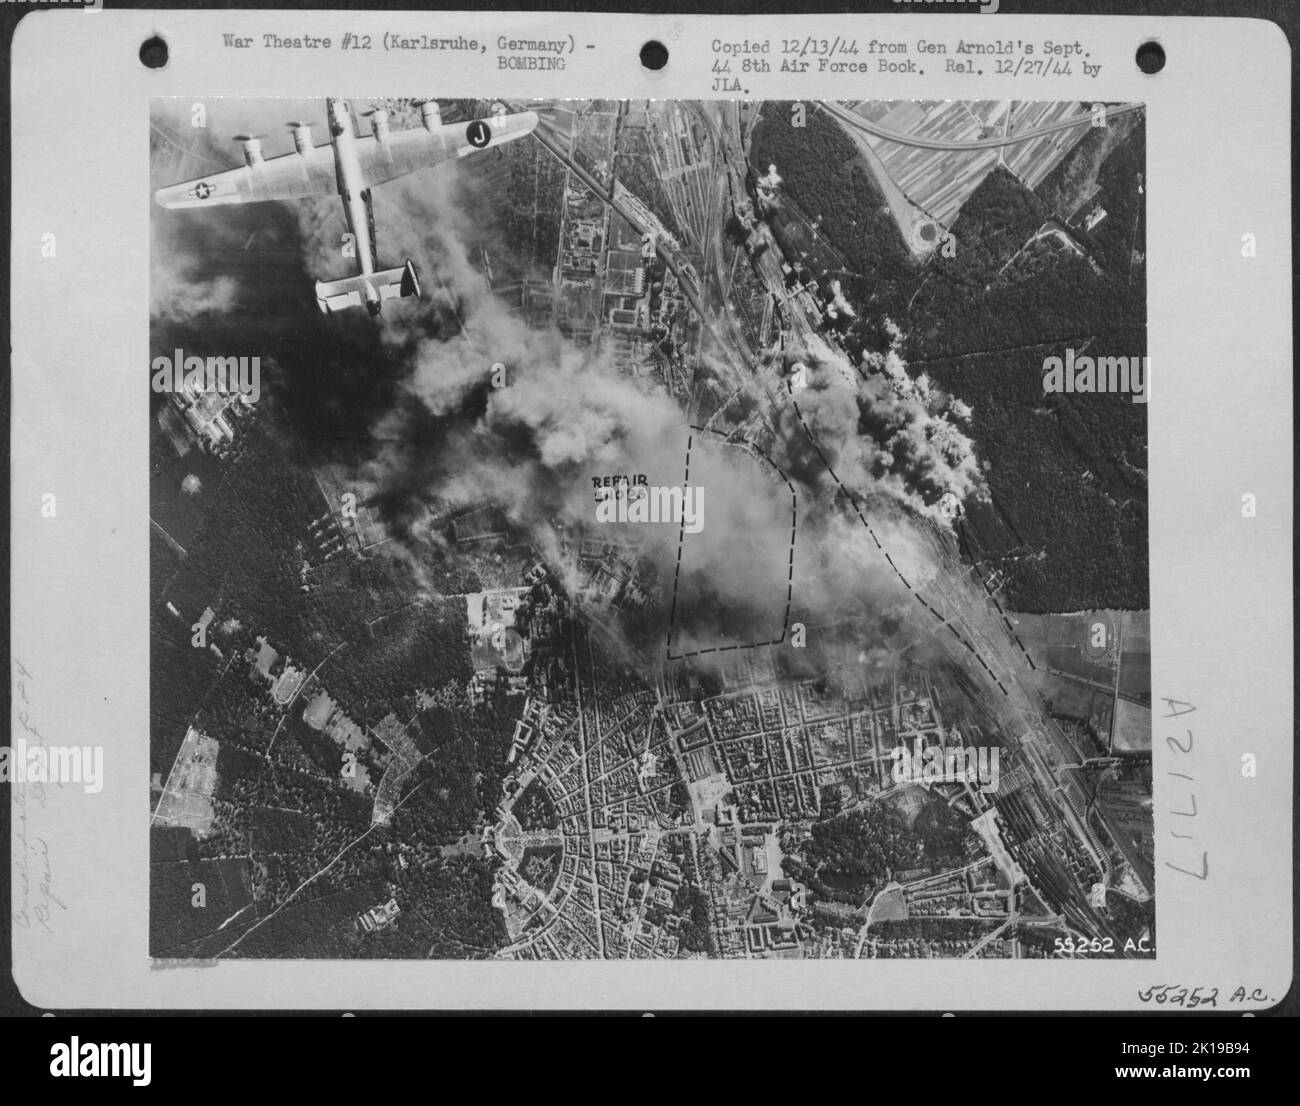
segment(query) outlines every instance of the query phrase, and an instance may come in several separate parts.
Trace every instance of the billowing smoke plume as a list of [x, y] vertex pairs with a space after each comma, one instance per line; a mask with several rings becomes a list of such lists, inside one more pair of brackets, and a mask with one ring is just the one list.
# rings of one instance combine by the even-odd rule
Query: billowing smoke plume
[[[775, 621], [778, 635], [787, 591], [792, 504], [790, 489], [771, 468], [740, 449], [690, 430], [683, 409], [660, 386], [632, 379], [596, 348], [574, 344], [555, 329], [530, 325], [494, 293], [470, 256], [471, 243], [481, 232], [463, 188], [452, 173], [425, 174], [397, 186], [377, 216], [397, 257], [413, 257], [447, 324], [432, 328], [423, 313], [385, 313], [385, 335], [392, 352], [410, 367], [403, 386], [410, 402], [393, 406], [376, 428], [376, 438], [403, 443], [381, 452], [363, 472], [371, 488], [410, 538], [432, 537], [426, 522], [441, 505], [491, 500], [501, 506], [544, 552], [554, 552], [561, 532], [644, 542], [640, 555], [657, 570], [665, 606], [671, 605], [673, 586], [680, 587], [679, 622], [688, 629], [710, 610], [738, 633]], [[704, 529], [686, 540], [675, 521], [622, 528], [595, 522], [595, 480], [610, 476], [643, 476], [649, 485], [682, 487], [690, 448], [689, 486], [703, 490]], [[439, 430], [417, 445], [411, 429], [432, 416]], [[680, 572], [675, 571], [677, 547], [688, 539]]]
[[[860, 371], [852, 366], [846, 357], [813, 335], [787, 355], [792, 364], [793, 403], [782, 415], [781, 436], [796, 474], [816, 488], [834, 484], [821, 458], [826, 457], [843, 487], [860, 496], [887, 496], [943, 525], [947, 521], [936, 505], [945, 492], [960, 499], [984, 494], [984, 480], [970, 440], [951, 418], [969, 418], [969, 408], [958, 406], [923, 374], [911, 378], [898, 352], [900, 336], [894, 327], [888, 352], [865, 354]], [[821, 456], [813, 448], [809, 432], [820, 448]]]
[[[250, 207], [226, 206], [207, 211], [155, 212], [150, 222], [151, 250], [151, 289], [150, 314], [155, 326], [181, 325], [229, 312], [240, 303], [241, 281], [234, 275], [213, 272], [212, 259], [247, 253], [251, 229], [268, 221], [267, 206]], [[151, 113], [151, 190], [233, 168], [243, 163], [236, 134], [256, 134], [267, 122], [266, 104], [232, 100], [186, 98], [155, 101]], [[323, 118], [323, 100], [285, 100], [276, 103], [285, 120]], [[283, 140], [274, 134], [266, 138], [267, 157], [293, 148], [286, 129]], [[247, 263], [251, 266], [256, 256], [249, 254]]]
[[831, 297], [826, 306], [827, 315], [835, 320], [851, 319], [856, 318], [856, 312], [843, 293], [840, 280], [831, 280], [830, 285]]
[[[651, 485], [682, 486], [690, 443], [690, 485], [704, 489], [704, 527], [689, 537], [673, 522], [630, 528], [623, 535], [642, 541], [641, 558], [656, 569], [665, 619], [676, 597], [673, 649], [681, 653], [748, 638], [778, 638], [788, 621], [849, 620], [866, 652], [915, 635], [916, 606], [837, 491], [827, 460], [844, 489], [870, 503], [872, 522], [912, 584], [924, 585], [934, 561], [908, 510], [945, 521], [934, 506], [945, 491], [962, 498], [983, 490], [969, 440], [952, 422], [970, 417], [922, 377], [910, 379], [894, 347], [855, 366], [816, 337], [788, 357], [803, 364], [806, 380], [780, 412], [765, 453], [689, 427], [682, 407], [657, 385], [628, 376], [597, 348], [575, 344], [552, 327], [527, 322], [487, 280], [484, 258], [506, 256], [499, 237], [500, 214], [487, 153], [471, 186], [452, 164], [386, 184], [373, 193], [380, 263], [387, 266], [412, 258], [421, 272], [423, 298], [388, 302], [377, 326], [361, 313], [321, 321], [310, 293], [311, 280], [351, 271], [338, 199], [189, 213], [186, 222], [154, 220], [166, 242], [155, 241], [155, 322], [179, 328], [243, 304], [239, 333], [261, 337], [279, 344], [299, 435], [377, 509], [398, 547], [418, 560], [441, 553], [438, 521], [450, 508], [489, 501], [501, 507], [557, 569], [561, 537], [616, 535], [595, 521], [594, 479], [642, 474]], [[254, 234], [261, 236], [250, 259], [265, 258], [267, 241], [292, 246], [294, 273], [279, 272], [273, 285], [293, 301], [267, 315], [267, 274], [246, 272], [230, 260]], [[158, 186], [197, 175], [193, 166], [158, 169]], [[321, 106], [285, 105], [285, 117], [313, 120]], [[360, 431], [347, 447], [327, 448], [348, 426]], [[210, 277], [214, 255], [226, 260], [226, 273]], [[751, 410], [767, 405], [756, 384]], [[227, 150], [221, 168], [237, 163]], [[249, 134], [258, 122], [238, 121]]]
[[158, 262], [151, 268], [150, 314], [153, 319], [187, 322], [209, 315], [227, 312], [235, 305], [238, 288], [236, 281], [228, 276], [206, 277], [194, 267], [185, 264], [165, 241], [160, 243], [156, 240], [167, 235], [155, 221], [151, 226], [152, 250]]

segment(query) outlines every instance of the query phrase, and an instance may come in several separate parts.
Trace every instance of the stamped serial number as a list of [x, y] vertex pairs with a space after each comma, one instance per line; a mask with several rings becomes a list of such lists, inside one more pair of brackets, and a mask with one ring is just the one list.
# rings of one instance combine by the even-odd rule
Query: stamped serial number
[[1117, 945], [1113, 938], [1091, 938], [1057, 937], [1054, 942], [1054, 952], [1060, 955], [1086, 956], [1143, 955], [1153, 954], [1155, 950], [1146, 937], [1136, 940], [1130, 938], [1121, 945]]

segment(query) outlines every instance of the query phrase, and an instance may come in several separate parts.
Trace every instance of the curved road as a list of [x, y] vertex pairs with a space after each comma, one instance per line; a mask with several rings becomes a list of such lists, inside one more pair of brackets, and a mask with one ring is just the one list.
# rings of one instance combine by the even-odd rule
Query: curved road
[[[855, 128], [883, 139], [903, 145], [934, 150], [967, 151], [999, 148], [1078, 126], [1090, 122], [1091, 116], [1083, 115], [1016, 134], [970, 141], [952, 141], [922, 138], [885, 129], [831, 101], [822, 101], [821, 106], [837, 118]], [[1144, 104], [1128, 104], [1106, 109], [1108, 118], [1142, 110]]]

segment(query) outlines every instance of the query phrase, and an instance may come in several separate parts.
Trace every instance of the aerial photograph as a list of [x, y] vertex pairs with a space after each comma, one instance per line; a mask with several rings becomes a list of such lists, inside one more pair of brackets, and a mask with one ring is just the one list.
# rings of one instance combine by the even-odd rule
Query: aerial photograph
[[185, 97], [150, 105], [149, 529], [150, 645], [149, 956], [172, 960], [1156, 959], [1147, 428], [1145, 107], [1080, 101], [309, 99]]

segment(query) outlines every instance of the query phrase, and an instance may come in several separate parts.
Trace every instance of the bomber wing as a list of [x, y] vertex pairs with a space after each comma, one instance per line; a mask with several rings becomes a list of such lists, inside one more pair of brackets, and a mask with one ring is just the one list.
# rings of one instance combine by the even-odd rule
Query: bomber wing
[[369, 185], [378, 185], [417, 170], [502, 145], [530, 133], [539, 122], [535, 112], [522, 112], [462, 123], [442, 124], [429, 131], [422, 127], [391, 132], [382, 140], [370, 135], [357, 140], [357, 152], [364, 177]]
[[155, 201], [165, 208], [194, 208], [225, 204], [298, 199], [332, 194], [338, 190], [332, 146], [326, 144], [311, 148], [305, 153], [295, 152], [159, 189], [155, 194]]

